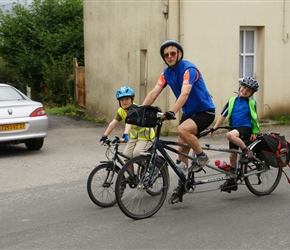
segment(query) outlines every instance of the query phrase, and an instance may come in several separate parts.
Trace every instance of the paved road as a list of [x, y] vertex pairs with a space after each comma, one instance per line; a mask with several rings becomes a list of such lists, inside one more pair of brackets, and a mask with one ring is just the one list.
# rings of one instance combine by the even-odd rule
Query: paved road
[[[229, 194], [216, 191], [187, 194], [183, 203], [171, 205], [165, 202], [160, 211], [151, 218], [139, 221], [134, 221], [123, 215], [117, 206], [105, 209], [99, 208], [90, 201], [86, 191], [86, 181], [90, 172], [99, 161], [104, 159], [105, 148], [98, 145], [99, 138], [106, 127], [64, 117], [51, 116], [48, 136], [45, 141], [43, 149], [37, 152], [28, 152], [24, 146], [0, 147], [0, 195], [1, 199], [0, 208], [1, 219], [0, 236], [0, 249], [288, 249], [290, 244], [289, 228], [290, 186], [284, 177], [274, 194], [264, 197], [257, 197], [251, 194], [245, 186], [241, 186], [238, 191]], [[276, 126], [263, 127], [263, 132], [275, 131], [286, 135], [290, 140], [290, 127]], [[202, 138], [201, 143], [210, 143], [214, 145], [227, 145], [224, 135], [218, 135], [214, 138]], [[209, 153], [211, 159], [227, 159], [227, 154]], [[177, 180], [171, 173], [171, 184], [169, 196]], [[112, 134], [121, 135], [123, 131], [119, 128]], [[286, 168], [286, 172], [290, 175], [290, 171]]]

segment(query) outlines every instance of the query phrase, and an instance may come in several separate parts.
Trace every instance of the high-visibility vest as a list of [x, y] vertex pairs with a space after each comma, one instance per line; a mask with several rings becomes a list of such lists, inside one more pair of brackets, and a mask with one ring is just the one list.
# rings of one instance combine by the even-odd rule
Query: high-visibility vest
[[[149, 128], [133, 125], [131, 127], [130, 134], [131, 135], [129, 135], [131, 139], [146, 140], [152, 140], [155, 136], [155, 132], [153, 128]], [[118, 110], [118, 113], [121, 117], [124, 122], [127, 115], [126, 109], [125, 111], [121, 106]]]
[[[256, 101], [250, 98], [248, 98], [248, 103], [250, 111], [251, 119], [252, 129], [252, 133], [254, 134], [258, 134], [260, 131], [260, 126], [257, 118], [256, 105]], [[235, 102], [237, 97], [231, 97], [228, 102], [229, 102], [228, 107], [228, 113], [229, 123], [227, 124], [231, 125], [230, 123], [230, 119], [234, 105]]]

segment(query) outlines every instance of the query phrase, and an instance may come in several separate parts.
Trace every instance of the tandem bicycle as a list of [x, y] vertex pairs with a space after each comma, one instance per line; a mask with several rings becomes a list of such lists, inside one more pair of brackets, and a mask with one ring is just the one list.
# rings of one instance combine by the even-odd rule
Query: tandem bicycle
[[[197, 158], [195, 153], [188, 155], [178, 151], [172, 146], [178, 146], [189, 147], [188, 145], [174, 141], [164, 140], [160, 138], [162, 125], [164, 121], [161, 117], [163, 114], [159, 112], [156, 121], [157, 126], [156, 133], [152, 148], [147, 152], [142, 155], [133, 158], [128, 161], [119, 172], [116, 182], [115, 190], [116, 200], [121, 211], [127, 216], [135, 220], [151, 217], [161, 208], [166, 198], [169, 186], [169, 176], [162, 164], [156, 164], [160, 154], [172, 169], [179, 179], [179, 181], [184, 187], [185, 193], [191, 193], [195, 191], [199, 185], [223, 181], [232, 180], [238, 185], [245, 184], [251, 193], [258, 196], [268, 195], [275, 190], [279, 183], [282, 175], [282, 169], [271, 166], [259, 159], [260, 145], [261, 141], [259, 137], [248, 145], [248, 149], [252, 151], [253, 155], [249, 158], [247, 163], [243, 163], [239, 160], [234, 171], [226, 171], [214, 165], [207, 164], [206, 167], [221, 174], [221, 176], [199, 180], [194, 176], [198, 174], [193, 171], [197, 164]], [[189, 167], [186, 175], [180, 172], [172, 158], [167, 152], [167, 150], [175, 154], [179, 154], [187, 157], [190, 161]], [[233, 152], [241, 155], [242, 151], [240, 150], [213, 147], [209, 144], [202, 146], [203, 150], [208, 150], [226, 153]], [[208, 135], [209, 133], [219, 129], [232, 129], [232, 127], [226, 126], [220, 126], [215, 129], [211, 128], [205, 130], [198, 134], [198, 138]], [[155, 195], [151, 195], [147, 190], [155, 191]], [[126, 171], [133, 166], [134, 172]]]

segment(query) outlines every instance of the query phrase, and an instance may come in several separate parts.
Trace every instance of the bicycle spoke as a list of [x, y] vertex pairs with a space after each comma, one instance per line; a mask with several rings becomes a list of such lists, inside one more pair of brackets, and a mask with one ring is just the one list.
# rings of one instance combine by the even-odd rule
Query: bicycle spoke
[[[151, 171], [144, 171], [144, 166], [150, 162], [150, 157], [146, 156], [139, 156], [134, 158], [127, 162], [120, 172], [117, 179], [116, 188], [116, 198], [119, 206], [122, 212], [129, 217], [135, 219], [141, 219], [149, 217], [156, 213], [160, 208], [164, 202], [167, 194], [168, 185], [167, 184], [167, 177], [166, 173], [164, 169], [159, 169], [160, 166], [155, 168], [155, 170], [150, 179]], [[140, 174], [135, 176], [135, 186], [130, 185], [129, 179], [132, 179], [132, 175], [129, 175], [128, 171], [132, 171], [133, 167], [134, 173], [138, 173]], [[151, 169], [151, 166], [148, 168]], [[146, 184], [149, 183], [149, 186]]]
[[94, 203], [99, 206], [104, 207], [108, 207], [112, 206], [116, 203], [115, 190], [115, 185], [117, 177], [118, 172], [117, 174], [118, 167], [116, 167], [115, 172], [111, 171], [108, 164], [104, 163], [96, 167], [91, 173], [88, 179], [87, 184], [87, 189], [89, 196]]

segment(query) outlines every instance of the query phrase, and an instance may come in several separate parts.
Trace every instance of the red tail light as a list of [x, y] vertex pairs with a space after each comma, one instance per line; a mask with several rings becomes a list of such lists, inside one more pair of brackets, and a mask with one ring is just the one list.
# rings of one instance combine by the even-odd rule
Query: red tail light
[[46, 111], [45, 111], [44, 107], [42, 107], [35, 109], [30, 115], [30, 117], [42, 116], [46, 115]]

